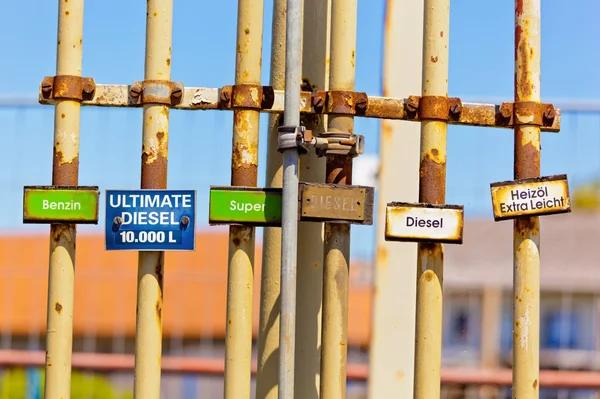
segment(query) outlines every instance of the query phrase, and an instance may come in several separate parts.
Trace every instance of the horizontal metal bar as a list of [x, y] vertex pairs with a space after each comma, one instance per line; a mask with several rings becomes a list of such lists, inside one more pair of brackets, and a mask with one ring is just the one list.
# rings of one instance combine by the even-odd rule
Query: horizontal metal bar
[[[462, 103], [462, 108], [459, 116], [448, 120], [449, 124], [513, 129], [512, 116], [505, 119], [500, 112], [501, 105], [494, 104]], [[405, 111], [409, 99], [393, 98], [377, 96], [368, 96], [368, 104], [364, 112], [357, 112], [354, 116], [362, 117], [396, 120], [419, 121], [419, 117]], [[231, 108], [220, 100], [221, 88], [185, 87], [182, 102], [172, 107], [173, 109], [190, 110], [226, 110]], [[129, 96], [131, 85], [109, 85], [97, 84], [94, 96], [91, 100], [81, 101], [83, 106], [123, 107], [139, 107], [135, 100]], [[274, 99], [271, 107], [261, 111], [271, 113], [282, 113], [284, 106], [284, 90], [274, 90]], [[556, 108], [556, 115], [551, 126], [542, 126], [541, 130], [547, 132], [556, 132], [560, 131], [561, 110]], [[325, 111], [316, 112], [310, 103], [302, 96], [301, 103], [301, 113], [325, 113]], [[40, 92], [39, 100], [40, 104], [53, 104], [57, 101], [51, 99], [45, 99]]]

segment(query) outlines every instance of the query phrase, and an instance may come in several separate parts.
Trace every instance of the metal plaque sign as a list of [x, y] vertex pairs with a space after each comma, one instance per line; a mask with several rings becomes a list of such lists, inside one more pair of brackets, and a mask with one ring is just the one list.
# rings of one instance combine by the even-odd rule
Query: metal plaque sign
[[413, 203], [392, 202], [387, 204], [386, 208], [385, 231], [385, 241], [429, 242], [463, 244], [464, 207], [455, 205], [440, 205]]
[[209, 224], [213, 225], [222, 224], [233, 224], [259, 226], [281, 226], [282, 204], [282, 189], [274, 188], [234, 187], [211, 187], [210, 191], [209, 208]]
[[61, 223], [94, 224], [98, 223], [99, 192], [98, 187], [78, 186], [24, 186], [23, 209], [23, 223]]
[[106, 214], [105, 241], [107, 250], [169, 251], [195, 250], [195, 219], [196, 197], [195, 190], [106, 190]]
[[371, 225], [373, 221], [373, 213], [374, 191], [373, 187], [339, 185], [331, 184], [301, 183], [300, 188], [300, 216], [302, 221], [320, 221], [350, 223]]
[[494, 183], [490, 184], [494, 217], [495, 221], [518, 218], [516, 217], [529, 216], [546, 215], [571, 212], [571, 208], [568, 184], [567, 175], [554, 175], [556, 176], [522, 179], [518, 180]]
[[[374, 188], [368, 187], [327, 184], [299, 183], [299, 211], [298, 220], [303, 221], [339, 223], [372, 224]], [[209, 211], [209, 224], [214, 225], [224, 224], [233, 225], [266, 226], [281, 227], [282, 207], [282, 188], [272, 188], [212, 186], [210, 190]]]

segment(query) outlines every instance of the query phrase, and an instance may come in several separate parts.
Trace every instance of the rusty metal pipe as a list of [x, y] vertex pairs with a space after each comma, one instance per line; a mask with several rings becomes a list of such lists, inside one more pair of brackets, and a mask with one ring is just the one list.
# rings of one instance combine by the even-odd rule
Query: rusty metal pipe
[[[322, 347], [320, 388], [322, 399], [342, 399], [346, 397], [346, 377], [348, 314], [349, 268], [350, 260], [350, 224], [325, 223], [323, 287]], [[331, 90], [354, 90], [357, 17], [357, 0], [332, 0], [331, 45], [329, 85]], [[352, 157], [333, 155], [326, 158], [326, 175], [327, 183], [352, 185]], [[337, 132], [354, 133], [354, 120], [352, 116], [330, 115], [328, 122], [328, 131]]]
[[[279, 360], [278, 356], [280, 311], [279, 305], [281, 261], [281, 229], [277, 227], [265, 227], [263, 235], [263, 249], [258, 336], [258, 351], [256, 385], [256, 397], [260, 399], [275, 399], [278, 395], [278, 380]], [[270, 85], [276, 90], [283, 90], [285, 86], [285, 72], [286, 0], [274, 0], [273, 4]], [[278, 141], [278, 129], [282, 120], [282, 114], [269, 114], [266, 171], [266, 186], [282, 188], [282, 155], [277, 151]]]
[[[513, 305], [513, 388], [514, 396], [522, 399], [539, 398], [539, 356], [540, 270], [540, 242], [539, 217], [523, 217], [515, 220], [513, 242], [514, 246]], [[540, 0], [515, 0], [515, 101], [540, 101], [540, 30], [541, 4]], [[514, 156], [514, 179], [538, 177], [540, 173], [540, 126], [519, 125], [515, 129]]]
[[[243, 226], [231, 226], [229, 233], [229, 254], [226, 323], [224, 393], [224, 399], [249, 399], [251, 394], [252, 309], [254, 270], [255, 228]], [[260, 84], [261, 68], [264, 0], [238, 0], [238, 9], [235, 84]], [[234, 113], [232, 143], [231, 186], [257, 186], [259, 110], [237, 109]], [[256, 89], [252, 89], [246, 94], [253, 96]]]
[[[162, 345], [162, 323], [164, 252], [154, 251], [139, 251], [138, 258], [137, 297], [134, 385], [134, 398], [160, 399], [160, 390]], [[141, 166], [141, 189], [167, 189], [168, 142], [169, 126], [169, 106], [156, 104], [145, 104], [143, 109], [142, 153]], [[173, 0], [147, 0], [145, 71], [144, 80], [170, 80]]]
[[[70, 398], [73, 325], [76, 226], [71, 224], [52, 224], [50, 231], [46, 345], [47, 349], [45, 364], [46, 379], [44, 397], [48, 399]], [[78, 185], [80, 120], [80, 102], [68, 100], [58, 100], [55, 109], [54, 140], [54, 150], [52, 176], [52, 185]], [[82, 62], [82, 45], [84, 0], [74, 0], [68, 3], [59, 0], [58, 14], [58, 35], [56, 75], [64, 75], [81, 76]]]
[[[417, 293], [415, 343], [414, 399], [440, 398], [440, 379], [442, 336], [442, 297], [443, 275], [443, 246], [439, 243], [419, 243], [418, 248]], [[425, 0], [424, 6], [422, 96], [447, 96], [449, 28], [450, 0]], [[427, 120], [421, 122], [421, 151], [419, 193], [419, 203], [445, 204], [446, 169], [446, 141], [447, 125], [445, 121]]]

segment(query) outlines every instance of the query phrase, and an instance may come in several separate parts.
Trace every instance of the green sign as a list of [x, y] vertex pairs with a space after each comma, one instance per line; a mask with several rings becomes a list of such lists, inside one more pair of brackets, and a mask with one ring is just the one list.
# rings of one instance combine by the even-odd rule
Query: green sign
[[234, 224], [258, 226], [281, 226], [282, 202], [282, 193], [281, 189], [271, 188], [271, 189], [247, 187], [211, 187], [210, 193], [209, 216], [209, 224]]
[[97, 224], [98, 220], [98, 206], [99, 192], [98, 187], [31, 186], [29, 187], [24, 187], [24, 196], [23, 223], [67, 223], [90, 224]]

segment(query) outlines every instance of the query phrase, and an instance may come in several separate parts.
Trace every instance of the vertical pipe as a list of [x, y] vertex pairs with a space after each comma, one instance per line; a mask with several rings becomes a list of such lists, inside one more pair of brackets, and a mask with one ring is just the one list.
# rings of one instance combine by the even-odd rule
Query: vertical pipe
[[[303, 304], [297, 307], [296, 323], [295, 398], [318, 399], [320, 383], [321, 335], [321, 315], [323, 272], [323, 223], [307, 222], [300, 222], [298, 226], [297, 302]], [[304, 20], [307, 27], [303, 33], [302, 72], [304, 91], [328, 90], [329, 72], [329, 42], [331, 7], [331, 0], [304, 0]], [[301, 157], [299, 167], [300, 181], [325, 183], [325, 158], [316, 156], [315, 151], [311, 150]], [[302, 120], [307, 129], [311, 129], [313, 135], [318, 136], [323, 132], [327, 122], [327, 115], [303, 115]]]
[[[45, 376], [45, 398], [50, 399], [70, 398], [74, 292], [76, 226], [72, 224], [52, 224], [50, 230], [48, 290]], [[55, 108], [54, 142], [52, 180], [52, 184], [57, 186], [78, 185], [80, 120], [80, 105], [77, 101], [59, 100]], [[82, 61], [83, 12], [84, 0], [74, 0], [70, 2], [59, 1], [57, 58], [56, 67], [56, 75], [66, 75], [81, 76]]]
[[[272, 399], [277, 398], [279, 361], [278, 354], [279, 341], [280, 305], [281, 228], [277, 227], [264, 227], [259, 320], [258, 335], [258, 351], [256, 385], [256, 399]], [[276, 90], [283, 90], [285, 86], [285, 78], [286, 0], [273, 0], [271, 53], [270, 86]], [[277, 151], [278, 143], [278, 131], [282, 118], [282, 114], [269, 114], [266, 170], [266, 186], [282, 188], [282, 155]]]
[[[298, 167], [299, 155], [296, 148], [283, 150], [282, 224], [281, 249], [281, 303], [280, 336], [279, 390], [278, 395], [279, 399], [293, 399], [294, 392], [296, 305], [297, 236], [298, 222]], [[300, 90], [301, 76], [303, 0], [287, 0], [286, 29], [286, 50], [284, 116], [284, 125], [289, 126], [299, 126], [300, 118]]]
[[[134, 398], [160, 399], [162, 339], [163, 276], [164, 268], [164, 252], [151, 252], [139, 251], [138, 258], [137, 301], [136, 324], [134, 384]], [[168, 142], [169, 124], [169, 106], [148, 103], [143, 109], [141, 189], [167, 189]], [[173, 0], [148, 0], [147, 5], [145, 67], [144, 80], [170, 80]]]
[[[414, 395], [416, 399], [439, 398], [442, 336], [442, 297], [443, 275], [443, 246], [438, 243], [420, 243], [418, 247], [417, 291], [415, 353], [415, 372]], [[449, 9], [451, 0], [425, 0], [424, 7], [422, 96], [447, 96], [448, 79]], [[439, 204], [445, 203], [446, 165], [446, 142], [447, 124], [443, 121], [427, 120], [421, 122], [421, 155], [420, 166], [419, 199], [420, 203]]]
[[[229, 258], [226, 320], [224, 394], [225, 399], [242, 399], [251, 397], [252, 310], [252, 302], [254, 271], [255, 228], [246, 226], [231, 226], [229, 233]], [[239, 0], [238, 7], [235, 84], [260, 84], [261, 74], [263, 20], [264, 0]], [[234, 114], [232, 145], [232, 161], [231, 186], [257, 186], [259, 112], [255, 110], [235, 109]]]
[[[368, 398], [382, 398], [388, 396], [399, 398], [409, 398], [413, 397], [414, 361], [414, 328], [405, 328], [414, 325], [415, 315], [417, 244], [405, 242], [389, 242], [384, 239], [386, 204], [393, 201], [417, 202], [419, 183], [419, 155], [420, 125], [413, 122], [385, 120], [381, 121], [380, 145], [380, 158], [378, 191], [377, 240], [374, 274], [373, 303], [373, 325], [370, 339], [368, 393]], [[414, 33], [423, 31], [423, 0], [407, 2], [399, 0], [387, 0], [386, 7], [383, 70], [383, 95], [387, 97], [402, 97], [410, 93], [421, 93], [423, 37]], [[398, 74], [400, 64], [403, 70]]]
[[[350, 225], [325, 223], [323, 294], [322, 347], [321, 374], [321, 394], [324, 399], [346, 398], [346, 375], [348, 310]], [[331, 46], [330, 67], [330, 90], [354, 90], [356, 30], [357, 22], [357, 0], [332, 0]], [[352, 158], [348, 156], [334, 155], [326, 157], [326, 182], [347, 185], [352, 185]], [[352, 116], [330, 115], [328, 122], [328, 131], [353, 133], [354, 121]]]
[[[523, 399], [539, 397], [539, 316], [540, 242], [539, 217], [524, 217], [514, 220], [514, 254], [513, 265], [514, 269], [513, 280], [514, 289], [513, 304], [514, 313], [513, 360], [513, 396]], [[540, 101], [540, 0], [515, 0], [515, 101]], [[540, 173], [540, 130], [538, 126], [521, 125], [515, 128], [514, 156], [514, 179], [537, 177]]]

